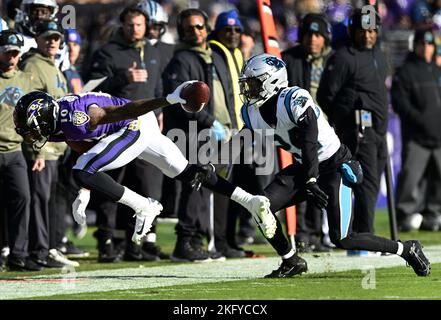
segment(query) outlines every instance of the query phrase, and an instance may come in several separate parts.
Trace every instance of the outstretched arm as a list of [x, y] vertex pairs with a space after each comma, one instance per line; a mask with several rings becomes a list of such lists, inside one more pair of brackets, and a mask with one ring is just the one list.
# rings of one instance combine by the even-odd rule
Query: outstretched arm
[[93, 130], [96, 129], [97, 125], [108, 123], [111, 123], [124, 120], [137, 118], [139, 116], [162, 107], [170, 105], [166, 98], [157, 98], [153, 99], [144, 99], [133, 101], [121, 106], [111, 106], [104, 108], [97, 107], [93, 107], [89, 108], [89, 113], [90, 119], [89, 126], [89, 130]]
[[89, 108], [89, 115], [90, 119], [89, 126], [89, 130], [94, 130], [99, 124], [111, 123], [123, 120], [134, 119], [139, 116], [163, 107], [174, 104], [184, 104], [187, 102], [180, 97], [181, 89], [195, 81], [187, 81], [178, 86], [173, 93], [171, 93], [164, 98], [144, 99], [133, 101], [121, 106], [109, 106], [105, 108], [95, 107]]

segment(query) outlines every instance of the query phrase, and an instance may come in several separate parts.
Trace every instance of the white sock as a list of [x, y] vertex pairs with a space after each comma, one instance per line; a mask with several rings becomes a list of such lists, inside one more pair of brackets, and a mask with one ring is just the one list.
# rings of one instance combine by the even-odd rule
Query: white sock
[[292, 255], [293, 257], [295, 253], [293, 249], [291, 249], [288, 253], [282, 256], [282, 259], [288, 259], [292, 257]]
[[146, 236], [146, 242], [148, 242], [155, 243], [156, 241], [157, 236], [156, 233], [148, 233]]
[[404, 246], [401, 242], [396, 243], [398, 244], [398, 246], [397, 255], [401, 256], [403, 252]]
[[242, 205], [245, 203], [246, 203], [254, 196], [239, 187], [236, 187], [231, 196], [231, 200], [232, 200]]
[[148, 200], [144, 197], [131, 190], [126, 187], [124, 187], [124, 192], [122, 197], [117, 202], [124, 204], [128, 206], [134, 210], [136, 212], [138, 212], [142, 210], [145, 206]]

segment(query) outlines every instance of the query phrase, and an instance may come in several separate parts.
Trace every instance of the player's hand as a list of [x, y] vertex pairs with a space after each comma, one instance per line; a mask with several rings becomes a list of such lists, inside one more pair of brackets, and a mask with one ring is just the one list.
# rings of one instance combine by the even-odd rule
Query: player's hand
[[216, 141], [226, 141], [228, 137], [228, 133], [225, 127], [222, 123], [217, 120], [216, 119], [213, 123], [212, 127], [210, 128], [211, 130], [214, 134], [216, 139]]
[[180, 95], [183, 88], [192, 83], [197, 82], [197, 80], [189, 80], [191, 81], [186, 81], [181, 84], [171, 93], [166, 96], [166, 99], [168, 103], [173, 104], [178, 104], [176, 103], [185, 104], [186, 102], [186, 100], [182, 98], [181, 97]]
[[34, 171], [41, 172], [45, 167], [45, 160], [41, 158], [37, 158], [34, 162], [32, 167], [32, 171]]
[[79, 191], [77, 196], [72, 205], [72, 211], [74, 219], [77, 223], [81, 225], [85, 225], [86, 223], [86, 209], [90, 199], [90, 190], [89, 190], [82, 188]]
[[308, 198], [313, 201], [318, 208], [323, 209], [321, 208], [326, 208], [328, 204], [328, 195], [324, 192], [321, 190], [316, 181], [311, 181], [306, 184], [306, 190]]
[[128, 69], [127, 74], [127, 76], [129, 83], [140, 82], [146, 82], [148, 77], [148, 73], [146, 69], [137, 69], [137, 63], [135, 62], [133, 62], [132, 67]]

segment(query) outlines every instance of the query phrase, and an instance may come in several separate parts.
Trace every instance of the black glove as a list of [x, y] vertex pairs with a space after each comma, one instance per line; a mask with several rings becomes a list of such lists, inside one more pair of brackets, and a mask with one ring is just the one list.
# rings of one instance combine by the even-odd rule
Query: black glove
[[199, 170], [196, 174], [194, 178], [190, 183], [191, 187], [195, 190], [196, 190], [197, 192], [210, 176], [212, 174], [215, 172], [215, 168], [213, 164], [209, 163], [207, 165], [203, 165], [198, 168]]
[[316, 206], [321, 209], [327, 207], [328, 203], [327, 198], [328, 200], [328, 196], [326, 193], [321, 190], [316, 181], [312, 181], [310, 180], [306, 185], [306, 190], [308, 198], [313, 201]]

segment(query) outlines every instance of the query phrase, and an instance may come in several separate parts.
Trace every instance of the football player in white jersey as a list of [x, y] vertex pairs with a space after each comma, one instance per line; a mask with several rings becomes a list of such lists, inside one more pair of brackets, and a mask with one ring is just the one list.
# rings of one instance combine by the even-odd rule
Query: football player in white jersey
[[[352, 156], [348, 148], [343, 145], [325, 118], [319, 106], [315, 104], [308, 91], [298, 87], [288, 87], [286, 64], [280, 59], [267, 53], [252, 57], [245, 64], [239, 78], [241, 92], [244, 102], [241, 113], [246, 127], [256, 134], [274, 134], [275, 144], [293, 154], [295, 163], [281, 170], [266, 188], [264, 194], [271, 202], [271, 212], [276, 212], [309, 198], [322, 210], [326, 210], [329, 223], [331, 241], [339, 248], [348, 250], [352, 249], [397, 254], [404, 258], [419, 276], [427, 276], [430, 272], [430, 263], [423, 253], [420, 241], [412, 240], [402, 243], [379, 237], [369, 233], [355, 233], [351, 231], [352, 202], [351, 185], [363, 182], [360, 164], [351, 160]], [[290, 277], [307, 271], [306, 261], [297, 255], [282, 230], [280, 222], [277, 218], [277, 227], [274, 237], [266, 238], [282, 258], [282, 263], [279, 268], [266, 276], [270, 278]], [[257, 129], [274, 129], [272, 130], [255, 130]]]
[[[35, 30], [37, 23], [43, 20], [56, 19], [59, 7], [55, 0], [23, 0], [15, 18], [17, 32], [20, 32], [24, 39], [24, 44], [21, 49], [21, 53], [22, 55], [26, 53], [32, 48], [36, 48], [37, 44], [35, 39], [36, 35]], [[70, 68], [69, 54], [67, 46], [61, 46], [55, 58], [55, 63], [63, 72]]]

